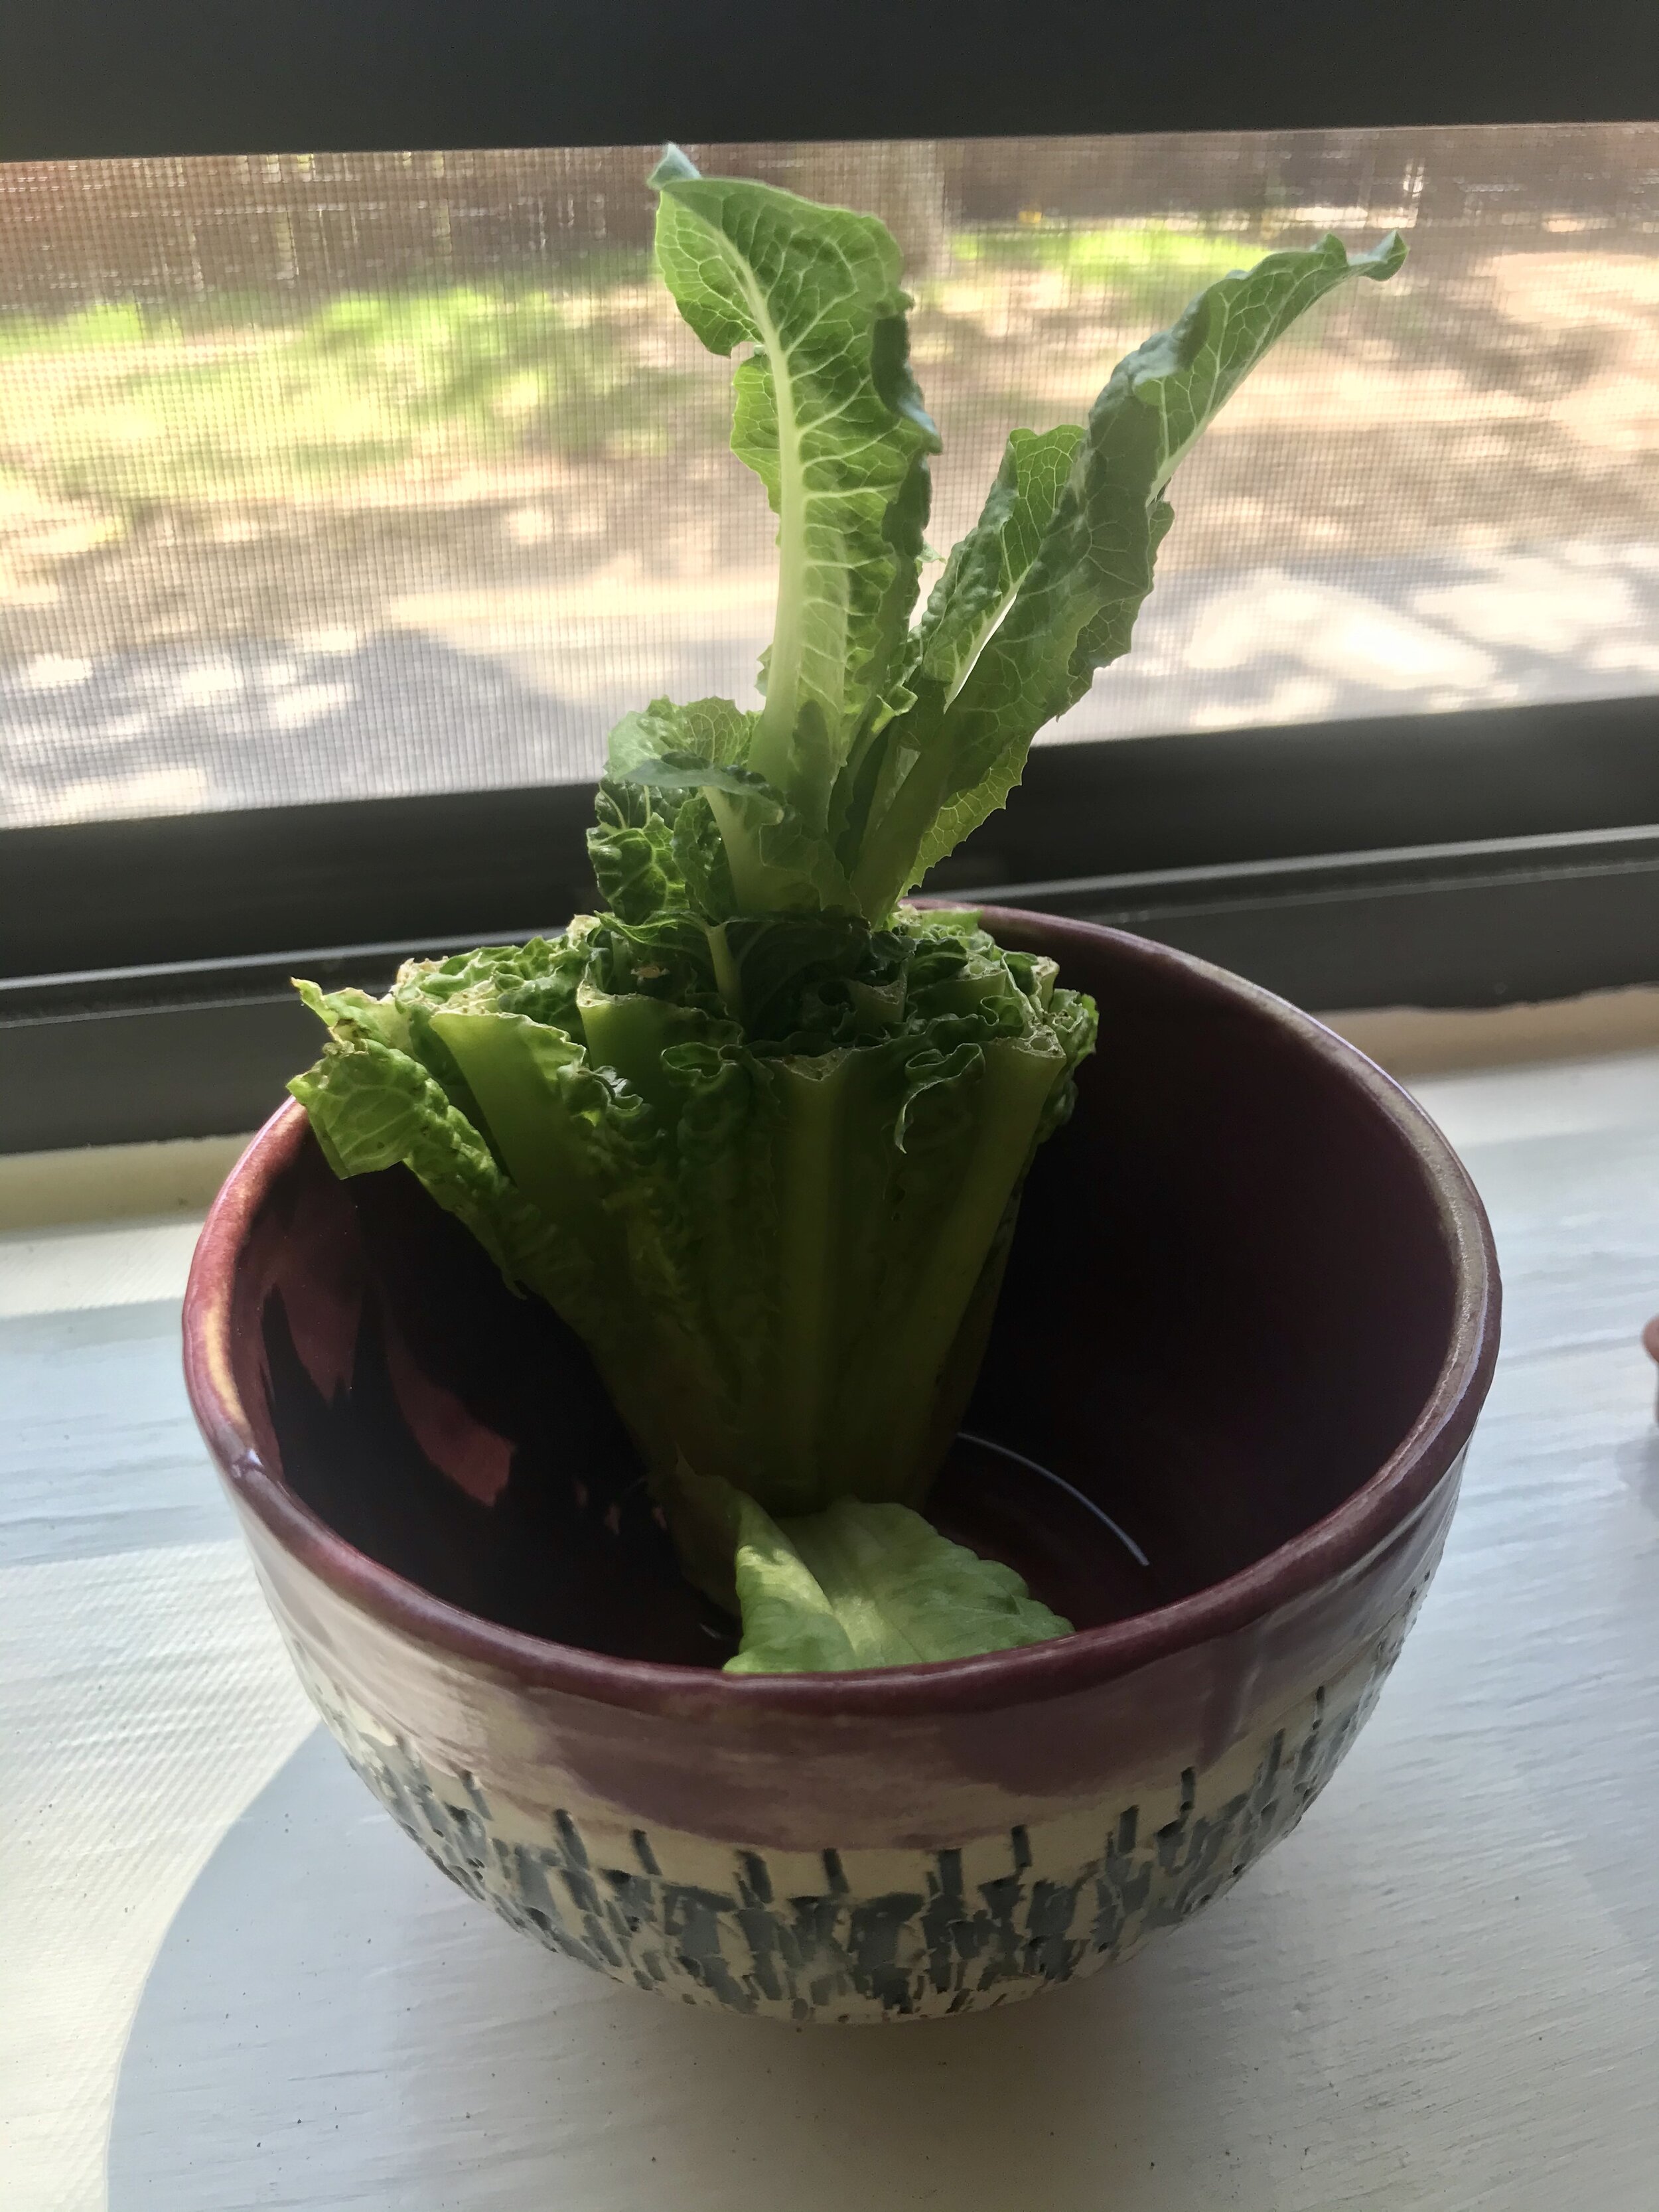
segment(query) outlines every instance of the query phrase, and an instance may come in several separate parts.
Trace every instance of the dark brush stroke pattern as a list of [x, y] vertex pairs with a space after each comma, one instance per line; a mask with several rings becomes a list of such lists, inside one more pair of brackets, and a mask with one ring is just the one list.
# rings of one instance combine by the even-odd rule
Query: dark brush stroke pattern
[[1176, 1816], [1149, 1832], [1135, 1804], [1103, 1818], [1099, 1850], [1079, 1865], [1037, 1865], [1025, 1827], [1010, 1829], [1006, 1874], [968, 1887], [960, 1848], [914, 1853], [914, 1883], [877, 1897], [854, 1894], [836, 1850], [823, 1851], [823, 1885], [808, 1894], [779, 1895], [764, 1852], [733, 1850], [729, 1883], [717, 1890], [665, 1878], [647, 1832], [634, 1832], [632, 1865], [598, 1864], [574, 1818], [557, 1811], [546, 1843], [531, 1846], [498, 1835], [486, 1790], [475, 1777], [436, 1777], [409, 1744], [364, 1733], [312, 1661], [301, 1668], [308, 1690], [356, 1770], [410, 1837], [463, 1889], [546, 1945], [619, 1981], [696, 2003], [799, 2022], [896, 2020], [984, 2008], [1067, 1981], [1126, 1956], [1154, 1933], [1182, 1923], [1228, 1888], [1299, 1820], [1346, 1753], [1390, 1670], [1429, 1578], [1425, 1575], [1374, 1648], [1364, 1672], [1345, 1675], [1339, 1711], [1322, 1686], [1264, 1741], [1249, 1784], [1205, 1813], [1196, 1772], [1182, 1773]]

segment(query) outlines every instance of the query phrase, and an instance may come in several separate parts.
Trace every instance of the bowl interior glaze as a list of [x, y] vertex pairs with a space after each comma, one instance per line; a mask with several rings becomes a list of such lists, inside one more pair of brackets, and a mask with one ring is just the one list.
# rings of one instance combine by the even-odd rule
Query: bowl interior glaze
[[[1018, 1566], [1037, 1592], [1082, 1629], [1124, 1620], [1224, 1582], [1319, 1523], [1377, 1474], [1436, 1394], [1461, 1325], [1457, 1208], [1479, 1210], [1453, 1159], [1413, 1107], [1346, 1046], [1249, 987], [1115, 933], [1005, 912], [988, 917], [1004, 942], [1058, 953], [1065, 981], [1095, 993], [1102, 1014], [1099, 1051], [1084, 1071], [1075, 1119], [1037, 1158], [968, 1431], [1040, 1463], [1057, 1483], [979, 1443], [958, 1443], [936, 1486], [929, 1512], [947, 1532]], [[562, 1644], [640, 1660], [716, 1667], [734, 1647], [730, 1627], [680, 1577], [623, 1429], [574, 1335], [539, 1302], [512, 1297], [484, 1254], [403, 1170], [337, 1182], [307, 1133], [294, 1125], [235, 1263], [230, 1364], [268, 1472], [357, 1551], [465, 1613]]]

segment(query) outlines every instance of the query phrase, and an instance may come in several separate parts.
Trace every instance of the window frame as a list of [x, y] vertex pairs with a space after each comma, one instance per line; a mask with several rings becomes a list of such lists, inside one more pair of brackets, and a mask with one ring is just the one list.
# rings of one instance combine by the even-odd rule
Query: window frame
[[[726, 0], [719, 21], [640, 0], [581, 12], [490, 0], [467, 9], [377, 0], [275, 0], [258, 9], [203, 10], [196, 0], [21, 0], [0, 35], [0, 156], [30, 161], [233, 152], [635, 143], [671, 131], [693, 143], [1644, 120], [1642, 88], [1659, 84], [1659, 11], [1629, 0], [1596, 0], [1523, 36], [1512, 3], [1330, 9], [1297, 0], [1273, 11], [1207, 0], [1165, 18], [1060, 0], [981, 5], [964, 36], [962, 7], [879, 8], [876, 0], [816, 0], [780, 19], [768, 0]], [[1020, 792], [929, 882], [929, 890], [1076, 914], [1162, 938], [1316, 1008], [1486, 1006], [1659, 980], [1659, 696], [1038, 746]], [[263, 1118], [316, 1040], [287, 977], [382, 985], [398, 958], [558, 926], [591, 899], [584, 854], [586, 787], [553, 786], [0, 831], [0, 1152], [239, 1130]], [[879, 68], [823, 69], [823, 40], [881, 58]]]
[[[1659, 981], [1659, 697], [1479, 710], [1159, 738], [1039, 744], [1019, 792], [927, 881], [928, 893], [1067, 913], [1159, 938], [1316, 1009], [1492, 1006]], [[11, 830], [0, 842], [0, 1152], [229, 1131], [257, 1124], [318, 1042], [289, 978], [382, 988], [403, 956], [440, 953], [558, 927], [592, 897], [584, 856], [589, 788], [563, 785]]]

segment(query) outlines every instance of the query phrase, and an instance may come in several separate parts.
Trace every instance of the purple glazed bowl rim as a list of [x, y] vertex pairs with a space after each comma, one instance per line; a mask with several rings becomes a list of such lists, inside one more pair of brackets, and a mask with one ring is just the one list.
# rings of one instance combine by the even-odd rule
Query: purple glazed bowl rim
[[1489, 1385], [1498, 1351], [1500, 1294], [1495, 1250], [1484, 1209], [1462, 1162], [1430, 1117], [1392, 1079], [1330, 1029], [1267, 991], [1189, 955], [1101, 925], [984, 905], [988, 925], [1015, 939], [1035, 929], [1058, 954], [1105, 939], [1145, 973], [1167, 973], [1272, 1024], [1341, 1076], [1404, 1140], [1433, 1202], [1455, 1274], [1453, 1324], [1435, 1386], [1410, 1429], [1389, 1456], [1331, 1513], [1231, 1577], [1148, 1613], [1041, 1644], [969, 1660], [824, 1674], [744, 1675], [598, 1654], [501, 1626], [440, 1599], [355, 1548], [288, 1490], [263, 1464], [235, 1377], [230, 1343], [237, 1259], [272, 1181], [293, 1162], [308, 1127], [299, 1103], [287, 1101], [250, 1142], [210, 1210], [192, 1260], [183, 1309], [184, 1365], [196, 1419], [231, 1493], [279, 1547], [353, 1607], [414, 1641], [522, 1688], [560, 1691], [594, 1702], [670, 1716], [728, 1705], [822, 1717], [908, 1717], [1004, 1708], [1079, 1692], [1237, 1632], [1352, 1574], [1418, 1516], [1460, 1458]]

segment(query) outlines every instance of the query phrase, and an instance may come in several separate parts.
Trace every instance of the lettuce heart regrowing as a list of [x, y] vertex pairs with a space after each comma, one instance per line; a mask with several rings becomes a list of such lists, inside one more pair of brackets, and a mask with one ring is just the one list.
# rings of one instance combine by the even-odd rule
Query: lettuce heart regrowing
[[1097, 1010], [1043, 959], [1000, 947], [971, 913], [907, 906], [905, 896], [1010, 793], [1036, 734], [1127, 649], [1172, 514], [1164, 492], [1182, 457], [1253, 366], [1296, 319], [1351, 274], [1389, 277], [1405, 255], [1397, 235], [1352, 258], [1334, 236], [1223, 278], [1115, 368], [1083, 424], [1014, 431], [977, 523], [952, 550], [917, 621], [935, 429], [911, 373], [898, 249], [881, 222], [752, 181], [705, 179], [674, 149], [656, 169], [658, 267], [690, 329], [735, 367], [732, 451], [760, 479], [778, 521], [779, 599], [757, 711], [722, 699], [651, 702], [612, 732], [588, 848], [602, 909], [548, 939], [406, 965], [385, 998], [299, 986], [330, 1034], [319, 1064], [292, 1084], [330, 1164], [343, 1176], [403, 1164], [480, 1240], [514, 1288], [544, 1297], [582, 1339], [639, 1449], [690, 1575], [743, 1619], [738, 1673], [840, 1668], [973, 1656], [1066, 1632], [1006, 1567], [945, 1541], [920, 1511], [972, 1390], [1032, 1157], [1072, 1109], [1075, 1069], [1096, 1044]]

